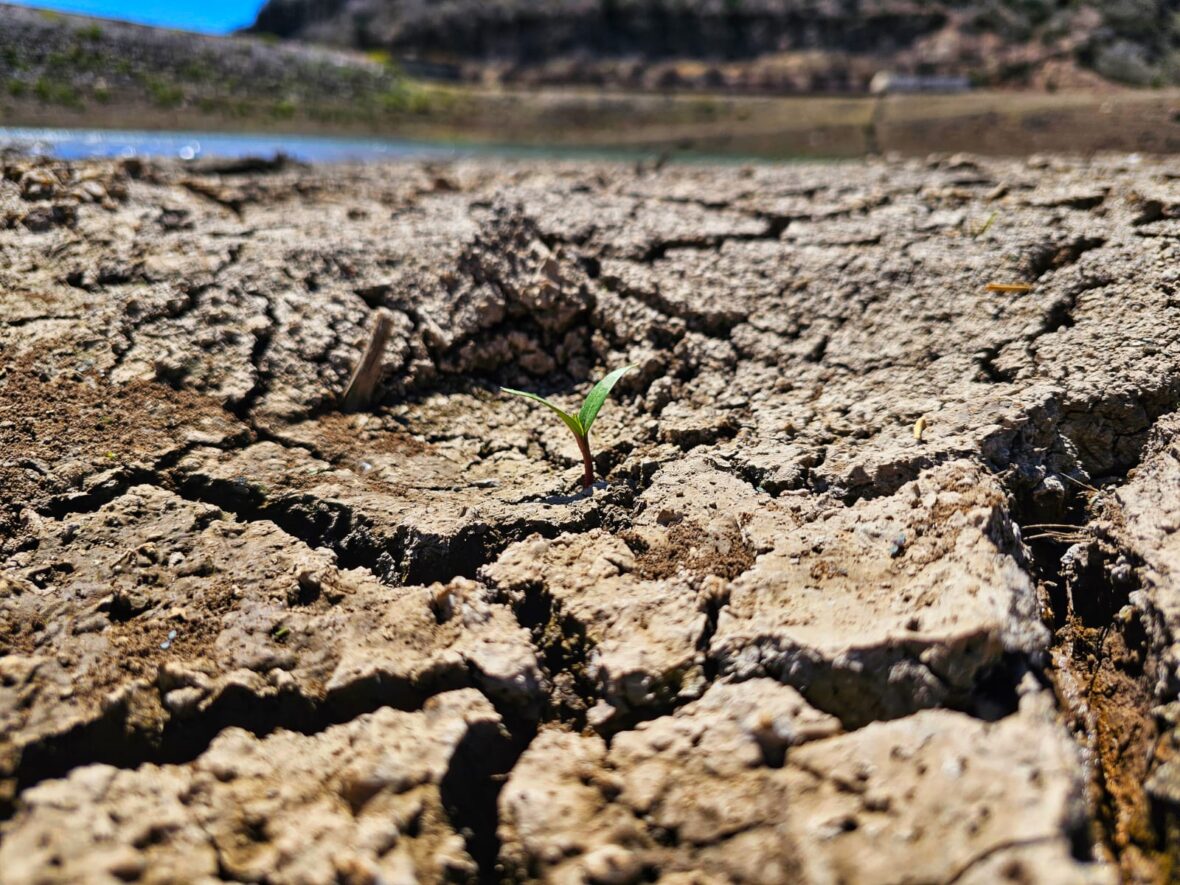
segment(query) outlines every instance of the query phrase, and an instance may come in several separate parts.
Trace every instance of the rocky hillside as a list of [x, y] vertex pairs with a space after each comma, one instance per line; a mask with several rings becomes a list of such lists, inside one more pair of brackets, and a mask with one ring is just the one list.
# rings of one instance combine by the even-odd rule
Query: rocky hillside
[[968, 76], [977, 84], [1054, 88], [1112, 82], [1146, 86], [1180, 82], [1180, 3], [1173, 0], [745, 0], [282, 0], [268, 0], [252, 30], [341, 46], [386, 50], [420, 70], [460, 77], [536, 83], [568, 82], [605, 83], [633, 87], [689, 87], [759, 91], [860, 91], [878, 70]]
[[119, 107], [135, 106], [154, 110], [230, 118], [345, 122], [357, 116], [375, 116], [404, 109], [413, 101], [408, 86], [386, 64], [336, 49], [277, 43], [274, 39], [213, 37], [0, 4], [0, 121], [23, 120], [26, 106], [47, 106], [79, 112], [103, 110], [106, 117]]

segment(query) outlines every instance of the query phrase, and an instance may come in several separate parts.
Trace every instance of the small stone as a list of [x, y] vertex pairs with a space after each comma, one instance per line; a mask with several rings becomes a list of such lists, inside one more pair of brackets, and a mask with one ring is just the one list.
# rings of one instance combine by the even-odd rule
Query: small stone
[[1155, 799], [1180, 806], [1180, 763], [1169, 761], [1158, 766], [1148, 778], [1145, 784], [1146, 791]]
[[195, 715], [199, 710], [200, 703], [206, 695], [206, 691], [198, 687], [189, 687], [172, 690], [164, 696], [164, 704], [170, 711], [179, 716], [186, 717]]
[[618, 713], [618, 709], [603, 700], [598, 700], [587, 712], [586, 716], [589, 727], [597, 731], [601, 731], [615, 718]]
[[605, 845], [591, 852], [583, 859], [582, 866], [587, 879], [596, 885], [628, 885], [638, 880], [642, 870], [642, 864], [635, 854], [618, 845]]

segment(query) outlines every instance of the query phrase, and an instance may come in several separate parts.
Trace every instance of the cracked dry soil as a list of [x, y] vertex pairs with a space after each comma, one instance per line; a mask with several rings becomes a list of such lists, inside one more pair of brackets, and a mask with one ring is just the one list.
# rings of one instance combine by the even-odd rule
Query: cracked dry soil
[[[1127, 160], [929, 161], [650, 170], [585, 163], [325, 168], [47, 162], [5, 157], [0, 198], [0, 879], [7, 883], [99, 881], [415, 882], [1153, 883], [1176, 878], [1180, 826], [1180, 183], [1170, 166]], [[578, 450], [550, 415], [495, 393], [497, 383], [534, 389], [572, 404], [603, 368], [637, 362], [594, 428], [601, 486], [578, 496]], [[343, 416], [335, 406], [380, 307], [394, 317], [381, 398], [369, 412]], [[988, 291], [987, 282], [1029, 283], [1028, 293]]]

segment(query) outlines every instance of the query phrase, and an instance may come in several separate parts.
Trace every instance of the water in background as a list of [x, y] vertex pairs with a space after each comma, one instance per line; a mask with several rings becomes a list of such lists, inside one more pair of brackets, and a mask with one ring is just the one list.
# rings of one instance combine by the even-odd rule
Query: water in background
[[312, 163], [441, 160], [469, 157], [619, 161], [657, 160], [687, 163], [714, 163], [783, 162], [736, 154], [719, 155], [683, 150], [667, 153], [657, 148], [616, 148], [543, 145], [488, 145], [373, 138], [341, 138], [273, 133], [238, 133], [9, 127], [0, 127], [0, 148], [64, 159], [137, 157], [193, 160], [204, 157], [229, 158], [287, 156], [295, 160]]
[[162, 132], [40, 128], [0, 127], [0, 148], [13, 148], [32, 153], [67, 159], [106, 157], [168, 157], [189, 160], [204, 157], [271, 156], [278, 153], [306, 162], [336, 162], [411, 159], [443, 159], [488, 152], [484, 149], [462, 148], [453, 144], [403, 141], [369, 138], [339, 138], [275, 134], [244, 134], [201, 132]]

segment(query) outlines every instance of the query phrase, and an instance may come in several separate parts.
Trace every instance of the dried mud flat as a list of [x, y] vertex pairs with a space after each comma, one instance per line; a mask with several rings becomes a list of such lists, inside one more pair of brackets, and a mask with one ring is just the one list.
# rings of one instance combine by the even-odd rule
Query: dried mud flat
[[[0, 881], [407, 882], [411, 881], [1092, 883], [1167, 881], [1180, 846], [1180, 700], [1180, 185], [1170, 166], [1132, 159], [992, 161], [950, 156], [921, 162], [740, 168], [511, 164], [347, 169], [34, 162], [7, 157], [0, 197]], [[601, 485], [580, 495], [577, 448], [551, 416], [494, 392], [500, 382], [575, 401], [604, 367], [637, 362], [594, 428]], [[381, 400], [365, 413], [341, 415], [336, 404], [380, 308], [394, 317]], [[1029, 283], [1029, 292], [989, 292], [987, 282]]]

